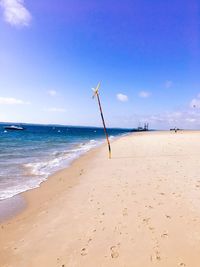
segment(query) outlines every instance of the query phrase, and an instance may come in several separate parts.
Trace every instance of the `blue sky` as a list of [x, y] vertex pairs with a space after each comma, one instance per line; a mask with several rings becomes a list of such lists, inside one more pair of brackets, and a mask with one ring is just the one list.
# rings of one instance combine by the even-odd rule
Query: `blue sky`
[[172, 0], [166, 1], [154, 0], [150, 1], [144, 0], [102, 1], [90, 0], [59, 0], [55, 1], [45, 0], [36, 1], [30, 0], [0, 0], [0, 121], [70, 124], [75, 125], [89, 125], [100, 126], [101, 122], [96, 102], [91, 98], [92, 93], [91, 89], [101, 80], [102, 84], [100, 91], [107, 125], [111, 127], [135, 127], [148, 121], [152, 128], [166, 129], [173, 126], [195, 129], [200, 127], [200, 12], [200, 1], [194, 0]]

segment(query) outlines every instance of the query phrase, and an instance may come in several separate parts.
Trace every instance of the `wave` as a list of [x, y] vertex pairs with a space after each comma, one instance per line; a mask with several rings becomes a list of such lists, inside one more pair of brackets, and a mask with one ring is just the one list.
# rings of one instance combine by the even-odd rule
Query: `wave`
[[64, 151], [53, 151], [48, 159], [40, 159], [40, 161], [23, 164], [24, 171], [25, 177], [28, 177], [28, 179], [21, 179], [24, 181], [19, 181], [19, 183], [3, 190], [0, 193], [0, 200], [6, 199], [31, 189], [39, 187], [41, 183], [47, 180], [48, 176], [54, 173], [59, 170], [67, 167], [76, 159], [93, 148], [100, 145], [105, 141], [101, 140], [93, 140], [93, 139], [88, 142], [78, 144], [71, 149]]
[[100, 141], [91, 140], [87, 143], [82, 143], [78, 145], [72, 149], [67, 151], [58, 151], [52, 152], [52, 157], [54, 158], [51, 158], [45, 161], [25, 164], [24, 165], [25, 168], [29, 169], [30, 176], [31, 175], [46, 176], [50, 175], [53, 171], [55, 171], [60, 168], [69, 166], [72, 161], [88, 151], [92, 148], [95, 147], [101, 143]]
[[[0, 152], [2, 148], [3, 153], [0, 153], [0, 164], [4, 167], [0, 169], [0, 200], [6, 199], [31, 189], [39, 187], [41, 183], [45, 181], [52, 174], [59, 170], [67, 167], [76, 159], [93, 148], [105, 142], [105, 138], [104, 133], [100, 134], [96, 134], [99, 130], [95, 129], [93, 130], [95, 134], [91, 135], [91, 130], [86, 131], [84, 127], [82, 135], [79, 128], [75, 131], [76, 128], [71, 128], [71, 134], [67, 139], [61, 132], [59, 136], [54, 136], [51, 132], [49, 135], [49, 128], [34, 127], [29, 130], [31, 131], [36, 128], [39, 130], [34, 132], [30, 132], [18, 133], [3, 133], [3, 141], [0, 145]], [[116, 136], [114, 131], [109, 137], [111, 141], [125, 134], [122, 132], [116, 134]], [[83, 140], [88, 137], [87, 132], [90, 137], [90, 141], [84, 142]]]

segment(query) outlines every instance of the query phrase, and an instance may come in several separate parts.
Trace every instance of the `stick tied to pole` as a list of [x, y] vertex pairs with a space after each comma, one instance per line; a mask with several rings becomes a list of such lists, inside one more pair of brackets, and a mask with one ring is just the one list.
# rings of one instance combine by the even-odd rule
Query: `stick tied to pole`
[[97, 86], [98, 87], [91, 89], [94, 91], [93, 98], [97, 97], [97, 99], [100, 111], [101, 116], [104, 129], [104, 131], [106, 138], [108, 146], [109, 154], [109, 159], [111, 159], [111, 148], [109, 139], [107, 131], [105, 122], [102, 109], [99, 95], [99, 90], [101, 83], [99, 82]]

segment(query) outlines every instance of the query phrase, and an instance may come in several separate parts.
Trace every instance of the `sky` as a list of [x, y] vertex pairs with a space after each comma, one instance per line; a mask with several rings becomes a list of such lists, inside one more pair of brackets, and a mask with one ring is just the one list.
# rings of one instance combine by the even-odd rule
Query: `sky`
[[200, 0], [170, 0], [166, 1], [156, 0], [83, 0], [39, 0], [0, 0], [0, 122], [23, 122], [52, 124], [101, 126], [101, 120], [96, 100], [92, 99], [92, 89], [101, 80], [100, 95], [106, 121], [108, 127], [121, 127], [134, 128], [148, 121], [152, 129], [167, 129], [173, 127], [192, 129], [200, 129]]

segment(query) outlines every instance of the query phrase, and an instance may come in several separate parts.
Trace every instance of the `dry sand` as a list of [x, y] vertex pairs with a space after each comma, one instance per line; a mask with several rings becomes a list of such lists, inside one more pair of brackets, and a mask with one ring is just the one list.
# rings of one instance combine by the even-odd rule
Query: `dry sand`
[[179, 266], [200, 267], [200, 132], [180, 132], [176, 134], [172, 132], [151, 132], [132, 135], [120, 138], [112, 143], [113, 157], [110, 161], [107, 157], [107, 148], [103, 146], [88, 153], [73, 163], [71, 167], [54, 175], [38, 189], [32, 190], [23, 194], [27, 202], [27, 208], [17, 216], [1, 225], [0, 232], [0, 267], [105, 267], [109, 266], [132, 267], [164, 266], [173, 267]]

